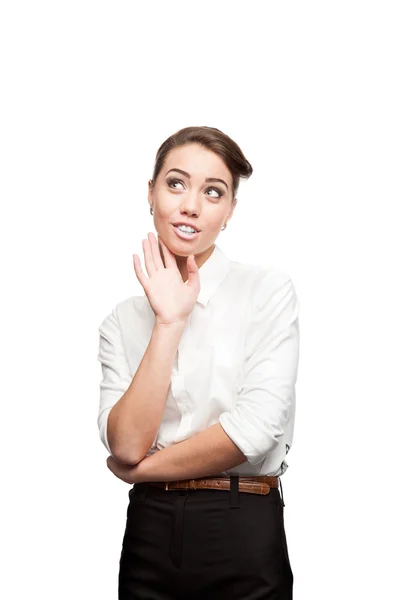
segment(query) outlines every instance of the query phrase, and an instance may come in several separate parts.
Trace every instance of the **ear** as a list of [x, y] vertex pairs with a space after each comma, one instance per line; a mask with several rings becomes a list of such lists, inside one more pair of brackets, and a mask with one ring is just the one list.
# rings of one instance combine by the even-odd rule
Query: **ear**
[[[152, 196], [153, 182], [151, 178], [148, 182], [148, 200], [150, 201], [152, 198]], [[150, 204], [151, 206], [151, 203]]]

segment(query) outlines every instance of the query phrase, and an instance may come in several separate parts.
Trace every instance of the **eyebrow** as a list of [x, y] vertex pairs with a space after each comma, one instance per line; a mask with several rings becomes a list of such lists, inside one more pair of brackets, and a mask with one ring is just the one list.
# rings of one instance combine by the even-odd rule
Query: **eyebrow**
[[[227, 187], [225, 188], [229, 189], [227, 184], [224, 180], [217, 178], [206, 178], [205, 181], [208, 182], [218, 182], [222, 183]], [[166, 176], [169, 172], [174, 171], [176, 171], [182, 174], [188, 178], [190, 179], [191, 175], [183, 170], [176, 168], [171, 168], [166, 174]]]

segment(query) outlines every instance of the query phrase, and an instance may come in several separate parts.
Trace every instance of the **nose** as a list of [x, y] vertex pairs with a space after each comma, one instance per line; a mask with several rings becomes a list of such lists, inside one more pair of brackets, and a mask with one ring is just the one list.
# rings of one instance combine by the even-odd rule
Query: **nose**
[[181, 208], [180, 212], [182, 215], [186, 215], [189, 217], [198, 217], [198, 211], [195, 209], [185, 208]]
[[193, 193], [189, 196], [185, 196], [184, 202], [181, 206], [180, 210], [181, 214], [193, 215], [198, 216], [200, 212], [200, 198]]

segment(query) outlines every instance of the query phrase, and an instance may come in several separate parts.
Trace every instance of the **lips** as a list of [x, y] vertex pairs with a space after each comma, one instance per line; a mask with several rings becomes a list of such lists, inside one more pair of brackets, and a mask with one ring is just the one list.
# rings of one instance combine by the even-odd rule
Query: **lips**
[[183, 231], [179, 230], [177, 226], [173, 225], [172, 224], [174, 231], [179, 238], [185, 240], [192, 240], [199, 236], [199, 232], [192, 233], [190, 234]]

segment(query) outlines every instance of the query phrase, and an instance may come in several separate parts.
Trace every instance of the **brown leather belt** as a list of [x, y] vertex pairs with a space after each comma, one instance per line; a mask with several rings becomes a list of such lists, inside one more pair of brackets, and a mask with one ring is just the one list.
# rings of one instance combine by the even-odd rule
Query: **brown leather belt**
[[[205, 478], [190, 479], [175, 481], [167, 481], [157, 482], [155, 481], [147, 482], [149, 485], [159, 487], [165, 490], [173, 490], [182, 489], [186, 490], [205, 489], [230, 490], [230, 477], [203, 477]], [[245, 492], [265, 495], [269, 493], [271, 488], [279, 488], [279, 476], [265, 476], [239, 476], [238, 481], [239, 492]]]

